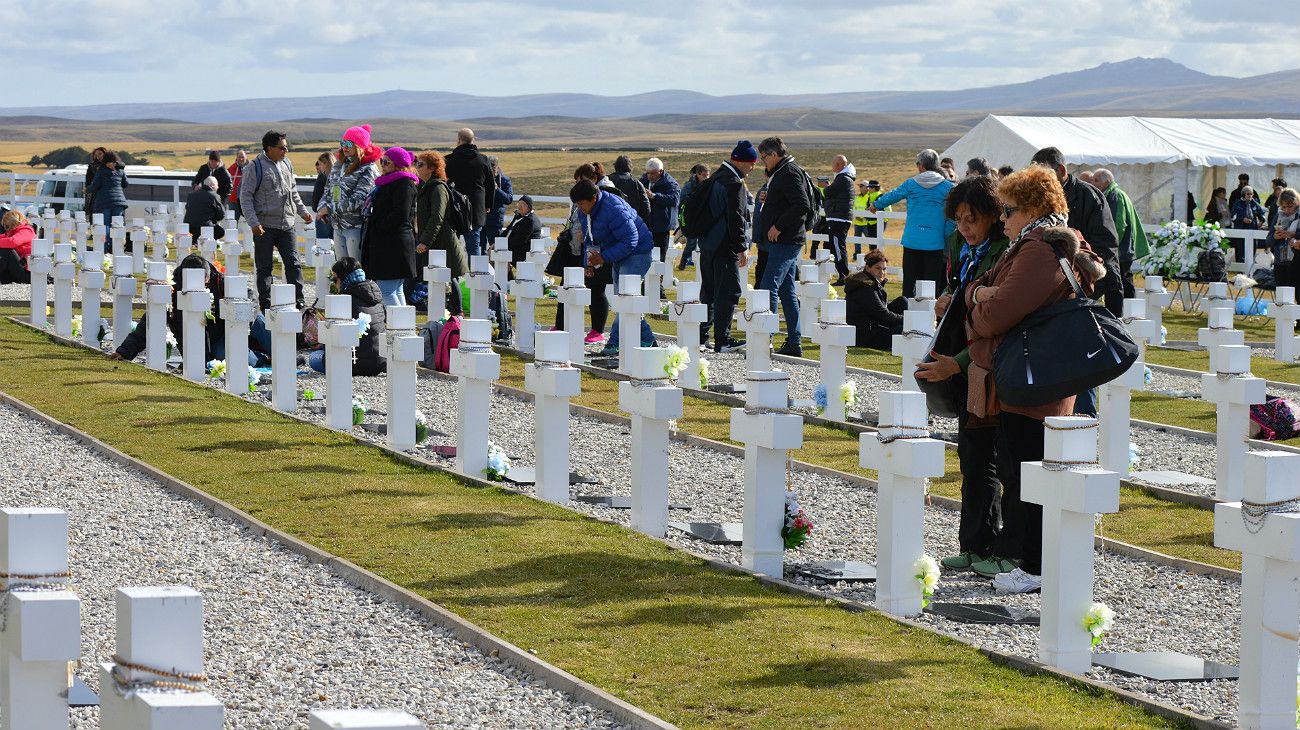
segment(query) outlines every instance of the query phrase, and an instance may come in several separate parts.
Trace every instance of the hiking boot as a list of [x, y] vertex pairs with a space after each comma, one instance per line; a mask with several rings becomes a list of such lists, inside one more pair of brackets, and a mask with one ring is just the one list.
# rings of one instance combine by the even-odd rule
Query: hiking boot
[[965, 571], [970, 570], [975, 563], [982, 562], [983, 558], [974, 552], [964, 551], [956, 555], [944, 558], [940, 562], [941, 566], [946, 569], [961, 571]]
[[1010, 571], [999, 574], [993, 578], [992, 585], [999, 594], [1021, 594], [1041, 591], [1041, 576], [1030, 574], [1017, 567]]
[[802, 357], [803, 355], [801, 344], [791, 341], [787, 341], [782, 347], [776, 350], [776, 354], [781, 355], [797, 357]]
[[986, 578], [992, 578], [1000, 574], [1010, 572], [1018, 567], [1016, 561], [995, 556], [991, 556], [985, 560], [973, 563], [970, 567], [970, 570]]

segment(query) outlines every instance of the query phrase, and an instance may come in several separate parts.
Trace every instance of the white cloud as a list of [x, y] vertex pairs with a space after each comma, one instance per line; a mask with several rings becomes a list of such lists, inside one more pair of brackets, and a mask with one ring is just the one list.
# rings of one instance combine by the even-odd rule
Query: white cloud
[[801, 5], [784, 0], [660, 0], [619, 4], [593, 0], [481, 0], [467, 4], [425, 0], [375, 0], [361, 4], [339, 0], [224, 0], [220, 2], [128, 0], [11, 0], [9, 26], [22, 30], [6, 35], [6, 76], [22, 80], [22, 104], [43, 105], [364, 93], [396, 88], [442, 90], [484, 95], [573, 91], [615, 95], [682, 87], [714, 94], [793, 93], [895, 89], [947, 89], [1015, 82], [1137, 56], [1167, 56], [1206, 73], [1241, 76], [1278, 71], [1289, 65], [1285, 54], [1261, 54], [1255, 22], [1233, 19], [1211, 0], [1105, 0], [1027, 3], [1004, 0], [829, 0]]

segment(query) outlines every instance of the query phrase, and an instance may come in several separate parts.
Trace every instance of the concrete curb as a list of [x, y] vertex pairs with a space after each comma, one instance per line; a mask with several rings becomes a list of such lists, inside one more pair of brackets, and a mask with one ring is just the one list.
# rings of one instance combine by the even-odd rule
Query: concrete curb
[[[89, 446], [109, 459], [149, 474], [173, 491], [204, 504], [217, 513], [244, 524], [257, 533], [283, 542], [287, 547], [312, 562], [322, 564], [355, 585], [412, 608], [459, 639], [542, 679], [547, 685], [608, 712], [635, 727], [672, 728], [676, 727], [522, 650], [436, 604], [354, 564], [273, 528], [248, 514], [133, 457], [0, 391], [0, 400]], [[751, 576], [761, 584], [857, 612], [872, 612], [901, 625], [934, 633], [976, 650], [992, 661], [1026, 673], [1047, 675], [1112, 695], [1120, 701], [1167, 718], [1185, 721], [1195, 727], [1215, 730], [1232, 727], [1208, 717], [1147, 698], [1115, 686], [1022, 657], [980, 646], [971, 640], [918, 621], [881, 613], [872, 605], [823, 593], [811, 588], [758, 573], [682, 547], [664, 538], [651, 538], [673, 550], [681, 551], [720, 571]], [[475, 486], [498, 488], [522, 496], [530, 496], [497, 483], [451, 471], [437, 464], [347, 433], [356, 443], [380, 449], [406, 463], [439, 472]], [[1135, 556], [1158, 562], [1166, 559], [1174, 567], [1196, 566], [1240, 580], [1239, 572], [1168, 556], [1098, 536], [1097, 541], [1120, 552], [1131, 549]], [[797, 461], [794, 468], [835, 476], [865, 487], [876, 488], [875, 480]], [[744, 449], [690, 434], [673, 433], [673, 439], [741, 456]], [[578, 413], [610, 423], [630, 426], [630, 419], [581, 406], [571, 405]], [[10, 316], [10, 320], [44, 334], [59, 343], [95, 351], [78, 341], [63, 339]], [[510, 396], [532, 399], [528, 392], [494, 383], [495, 388]], [[960, 501], [931, 495], [932, 502], [958, 510]], [[443, 380], [456, 381], [454, 376], [421, 368], [422, 373]], [[320, 424], [293, 415], [279, 414], [321, 429]], [[612, 520], [590, 518], [606, 524], [623, 526]]]

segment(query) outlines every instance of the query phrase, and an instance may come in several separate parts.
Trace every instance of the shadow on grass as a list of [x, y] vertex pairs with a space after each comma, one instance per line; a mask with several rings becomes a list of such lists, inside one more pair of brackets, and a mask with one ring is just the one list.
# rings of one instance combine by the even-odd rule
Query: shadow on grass
[[883, 661], [853, 657], [823, 657], [817, 659], [771, 665], [767, 667], [769, 674], [737, 684], [758, 688], [772, 688], [797, 686], [814, 689], [832, 688], [902, 679], [906, 678], [911, 670], [942, 663], [937, 659], [916, 659]]
[[[131, 386], [150, 387], [154, 384], [135, 378], [123, 378], [70, 381], [66, 384], [68, 387], [81, 386], [111, 385], [112, 386]], [[169, 400], [179, 400], [164, 396], [152, 396], [150, 397]], [[133, 399], [128, 399], [120, 402], [128, 402]]]
[[237, 439], [238, 440], [215, 441], [206, 445], [204, 450], [228, 450], [246, 453], [258, 453], [278, 451], [290, 451], [299, 447], [316, 446], [317, 442], [307, 441], [288, 441]]
[[[543, 521], [550, 521], [546, 517], [538, 515], [514, 515], [497, 512], [473, 512], [469, 513], [454, 513], [440, 514], [430, 518], [399, 523], [394, 526], [413, 527], [435, 532], [452, 530], [477, 529], [491, 527], [520, 527]], [[377, 496], [390, 496], [391, 492], [379, 492]], [[424, 492], [410, 496], [428, 496]]]
[[[395, 489], [389, 490], [365, 488], [355, 488], [343, 491], [310, 495], [299, 497], [300, 501], [317, 501], [331, 499], [345, 499], [356, 496], [364, 496], [394, 498], [415, 498], [430, 497], [429, 493], [424, 491]], [[404, 523], [408, 525], [413, 525], [416, 523]]]
[[247, 425], [253, 423], [252, 419], [213, 415], [193, 415], [189, 416], [166, 419], [145, 419], [134, 421], [132, 425], [143, 428], [154, 428], [174, 426], [209, 426], [225, 424], [243, 424]]
[[720, 606], [683, 602], [659, 606], [641, 608], [630, 612], [620, 618], [583, 624], [587, 628], [615, 628], [632, 625], [695, 626], [713, 627], [750, 618], [755, 612], [755, 608], [739, 606]]
[[187, 402], [195, 402], [201, 399], [192, 396], [174, 395], [139, 395], [135, 397], [113, 401], [116, 403], [146, 403], [177, 404]]
[[[310, 464], [304, 465], [294, 464], [281, 467], [275, 471], [290, 473], [325, 474], [346, 475], [353, 475], [362, 473], [362, 471], [352, 467], [348, 467], [325, 464]], [[322, 495], [322, 498], [336, 496], [333, 494]]]

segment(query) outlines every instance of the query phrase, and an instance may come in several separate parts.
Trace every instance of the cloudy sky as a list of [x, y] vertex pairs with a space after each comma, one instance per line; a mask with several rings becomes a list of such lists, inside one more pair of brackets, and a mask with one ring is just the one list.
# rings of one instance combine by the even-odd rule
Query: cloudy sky
[[6, 5], [5, 76], [11, 83], [7, 106], [182, 101], [362, 93], [402, 88], [496, 95], [573, 91], [617, 95], [672, 88], [723, 94], [962, 88], [1020, 81], [1137, 56], [1167, 57], [1205, 73], [1244, 77], [1300, 65], [1261, 40], [1261, 18], [1232, 13], [1222, 0], [1113, 0], [1014, 2], [999, 0], [633, 0], [626, 2], [579, 0], [350, 0], [168, 0], [9, 0]]

